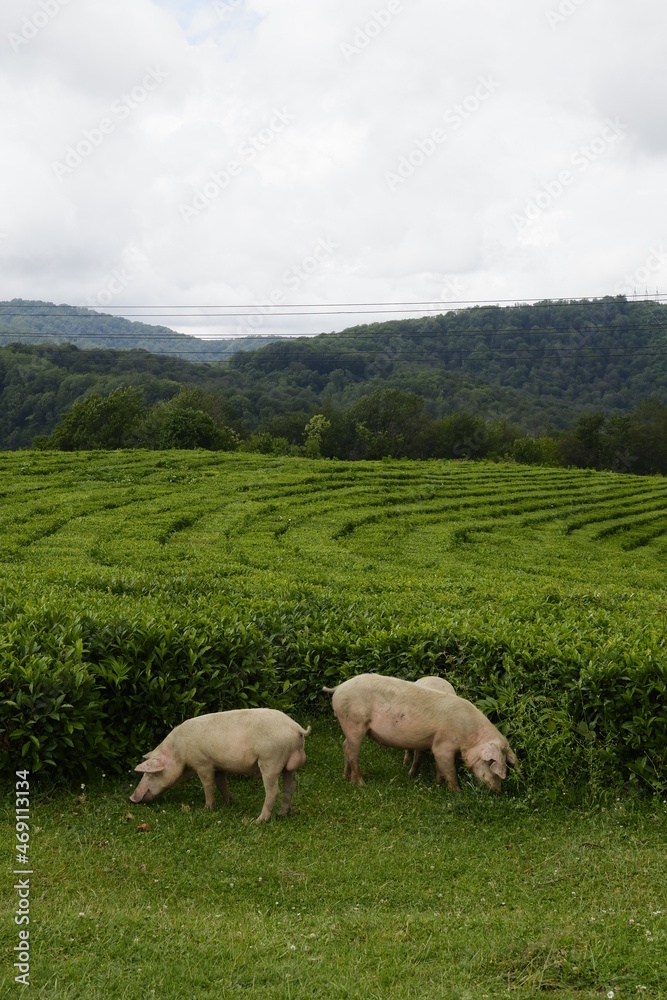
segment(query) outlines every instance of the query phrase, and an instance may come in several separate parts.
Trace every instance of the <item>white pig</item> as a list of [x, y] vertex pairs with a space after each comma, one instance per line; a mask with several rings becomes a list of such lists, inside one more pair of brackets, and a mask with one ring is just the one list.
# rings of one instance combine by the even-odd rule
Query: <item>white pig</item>
[[356, 784], [365, 785], [359, 766], [360, 746], [366, 734], [383, 746], [421, 750], [430, 749], [435, 757], [438, 782], [445, 781], [452, 792], [459, 789], [454, 761], [459, 753], [478, 781], [498, 792], [506, 775], [506, 763], [516, 764], [516, 758], [506, 738], [472, 703], [455, 695], [443, 693], [434, 698], [434, 693], [416, 684], [389, 676], [363, 674], [347, 680], [334, 689], [323, 688], [333, 694], [332, 706], [344, 733], [345, 778]]
[[[441, 693], [445, 693], [455, 695], [455, 690], [452, 684], [445, 679], [435, 676], [424, 676], [413, 683], [430, 690]], [[421, 753], [419, 750], [413, 750], [412, 763], [409, 774], [413, 777], [417, 776]], [[406, 767], [410, 762], [410, 750], [406, 749], [403, 762]]]
[[147, 758], [134, 769], [144, 775], [130, 798], [133, 803], [147, 802], [178, 781], [198, 774], [205, 792], [207, 809], [215, 808], [215, 785], [219, 790], [225, 803], [232, 802], [225, 774], [230, 773], [262, 777], [266, 795], [257, 823], [269, 821], [279, 790], [279, 775], [283, 776], [283, 797], [281, 815], [289, 815], [295, 783], [295, 771], [305, 763], [304, 738], [312, 729], [305, 730], [283, 712], [267, 708], [250, 708], [208, 714], [187, 720], [175, 728], [158, 747], [143, 757]]

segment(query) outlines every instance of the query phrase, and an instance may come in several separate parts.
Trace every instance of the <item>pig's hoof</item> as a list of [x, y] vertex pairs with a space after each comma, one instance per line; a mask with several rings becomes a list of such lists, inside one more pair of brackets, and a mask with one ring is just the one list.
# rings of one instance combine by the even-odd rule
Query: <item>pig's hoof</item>
[[260, 816], [256, 819], [256, 823], [267, 823], [270, 819], [270, 814], [267, 816], [260, 814]]

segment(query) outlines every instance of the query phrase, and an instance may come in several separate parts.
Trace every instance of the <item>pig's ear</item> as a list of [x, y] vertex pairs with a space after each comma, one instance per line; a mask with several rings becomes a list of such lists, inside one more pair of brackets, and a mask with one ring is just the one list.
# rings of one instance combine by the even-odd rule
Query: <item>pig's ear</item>
[[499, 746], [494, 743], [489, 743], [480, 748], [480, 758], [489, 764], [491, 772], [502, 779], [506, 778], [506, 766], [504, 754]]
[[159, 753], [150, 757], [135, 767], [135, 772], [156, 773], [163, 770], [167, 763], [167, 759], [165, 753]]

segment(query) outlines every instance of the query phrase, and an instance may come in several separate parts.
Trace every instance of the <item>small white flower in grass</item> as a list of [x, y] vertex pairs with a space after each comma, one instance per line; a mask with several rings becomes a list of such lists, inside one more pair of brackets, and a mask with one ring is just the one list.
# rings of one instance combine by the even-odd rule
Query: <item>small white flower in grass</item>
[[85, 790], [85, 783], [82, 783], [81, 786], [80, 786], [82, 790]]
[[296, 950], [296, 946], [293, 944], [290, 945], [290, 950]]
[[85, 915], [86, 914], [82, 911], [80, 911], [79, 914], [80, 917], [84, 917]]
[[613, 1000], [615, 994], [613, 990], [609, 990], [607, 993], [607, 996], [608, 1000]]

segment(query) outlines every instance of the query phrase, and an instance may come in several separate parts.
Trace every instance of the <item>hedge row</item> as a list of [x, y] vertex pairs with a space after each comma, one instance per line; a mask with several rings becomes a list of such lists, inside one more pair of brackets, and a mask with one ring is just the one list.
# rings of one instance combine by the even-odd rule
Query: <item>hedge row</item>
[[543, 630], [521, 620], [505, 623], [504, 634], [486, 624], [399, 623], [342, 609], [325, 611], [308, 606], [273, 606], [268, 610], [226, 610], [215, 617], [190, 611], [162, 616], [139, 612], [113, 621], [94, 615], [10, 605], [0, 615], [0, 765], [5, 774], [24, 767], [73, 779], [94, 771], [125, 772], [184, 718], [214, 710], [268, 705], [288, 711], [304, 724], [331, 710], [322, 689], [360, 672], [382, 672], [412, 680], [425, 673], [441, 673], [453, 682], [458, 692], [474, 701], [508, 735], [520, 758], [525, 786], [555, 791], [581, 785], [611, 786], [626, 782], [659, 792], [667, 789], [667, 670], [664, 637], [639, 633], [635, 641], [578, 637], [567, 623], [546, 637]]

